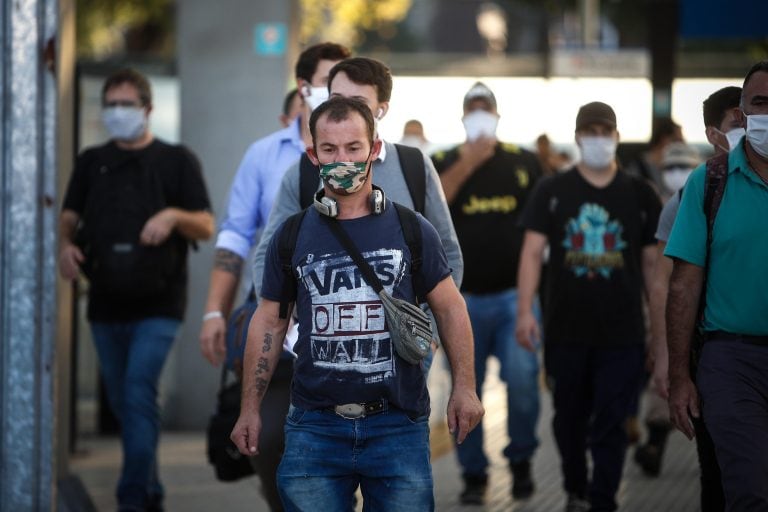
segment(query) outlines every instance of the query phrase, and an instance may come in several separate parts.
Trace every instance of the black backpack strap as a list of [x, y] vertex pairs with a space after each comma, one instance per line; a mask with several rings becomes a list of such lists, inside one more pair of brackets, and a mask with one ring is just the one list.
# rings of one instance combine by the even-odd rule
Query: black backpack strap
[[704, 209], [707, 219], [707, 253], [710, 247], [713, 225], [723, 197], [728, 173], [728, 152], [711, 158], [707, 160], [706, 167]]
[[[704, 277], [697, 315], [699, 322], [703, 321], [706, 304], [706, 290], [710, 259], [710, 252], [713, 235], [713, 226], [724, 194], [728, 173], [728, 153], [724, 153], [713, 157], [707, 160], [706, 164], [705, 187], [705, 193], [703, 207], [707, 223], [707, 229], [706, 248], [704, 268]], [[699, 347], [693, 347], [696, 352]], [[701, 338], [697, 339], [700, 343]], [[694, 357], [698, 358], [698, 354]]]
[[299, 167], [299, 192], [300, 206], [302, 210], [313, 204], [314, 197], [319, 188], [320, 179], [318, 167], [313, 164], [305, 152], [300, 158]]
[[288, 315], [288, 304], [296, 299], [297, 282], [291, 263], [299, 232], [306, 210], [303, 210], [291, 216], [285, 221], [278, 240], [278, 252], [281, 268], [285, 274], [282, 295], [280, 301], [279, 317], [284, 320]]
[[423, 290], [423, 285], [419, 276], [419, 271], [422, 265], [422, 244], [422, 236], [420, 223], [415, 212], [408, 208], [398, 203], [393, 203], [399, 218], [405, 241], [411, 254], [411, 271], [414, 281], [414, 290], [417, 296], [417, 300], [420, 300]]
[[424, 215], [426, 191], [426, 176], [424, 160], [424, 155], [419, 149], [398, 144], [395, 144], [404, 178], [414, 205], [414, 210]]

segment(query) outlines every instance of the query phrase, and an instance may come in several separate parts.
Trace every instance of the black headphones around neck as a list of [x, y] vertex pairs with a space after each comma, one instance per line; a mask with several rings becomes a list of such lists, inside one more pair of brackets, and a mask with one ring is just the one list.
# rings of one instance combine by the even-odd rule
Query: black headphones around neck
[[[337, 200], [325, 196], [325, 190], [321, 189], [314, 195], [314, 208], [321, 214], [328, 217], [333, 218], [337, 217], [339, 212]], [[373, 189], [370, 198], [372, 214], [379, 215], [385, 211], [386, 207], [386, 200], [384, 192], [379, 186], [372, 185]]]

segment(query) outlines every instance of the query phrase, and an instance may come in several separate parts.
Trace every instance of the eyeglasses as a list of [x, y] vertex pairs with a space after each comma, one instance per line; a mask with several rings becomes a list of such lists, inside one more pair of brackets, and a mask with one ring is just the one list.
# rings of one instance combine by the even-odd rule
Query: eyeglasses
[[140, 103], [132, 100], [114, 100], [112, 101], [107, 101], [103, 102], [102, 107], [105, 108], [121, 107], [132, 108], [138, 108], [143, 106]]

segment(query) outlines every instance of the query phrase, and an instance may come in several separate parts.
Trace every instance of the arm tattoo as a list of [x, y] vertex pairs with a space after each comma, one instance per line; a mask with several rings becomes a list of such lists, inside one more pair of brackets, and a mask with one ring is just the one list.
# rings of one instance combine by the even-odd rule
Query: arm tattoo
[[257, 375], [268, 372], [269, 370], [269, 362], [267, 358], [266, 357], [262, 357], [258, 359], [256, 371], [257, 369]]
[[265, 335], [262, 350], [263, 353], [269, 352], [271, 350], [272, 342], [272, 334], [270, 333], [265, 333]]
[[257, 378], [255, 382], [255, 388], [257, 395], [258, 396], [262, 396], [264, 395], [268, 385], [268, 381], [266, 379], [262, 378]]
[[239, 278], [242, 272], [243, 260], [240, 256], [226, 249], [218, 249], [215, 251], [214, 264], [214, 268], [220, 270], [231, 273], [232, 274]]

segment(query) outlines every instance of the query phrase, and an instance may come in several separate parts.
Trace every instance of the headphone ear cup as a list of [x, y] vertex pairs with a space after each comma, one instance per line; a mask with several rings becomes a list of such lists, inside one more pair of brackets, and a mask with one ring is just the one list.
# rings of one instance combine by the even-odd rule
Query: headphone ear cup
[[338, 216], [338, 205], [336, 201], [332, 198], [325, 197], [323, 193], [325, 191], [321, 190], [315, 195], [314, 202], [314, 206], [317, 211], [321, 214], [329, 217], [334, 218]]
[[379, 215], [384, 212], [386, 207], [386, 203], [384, 194], [382, 190], [378, 188], [374, 188], [371, 194], [371, 210], [374, 215]]

